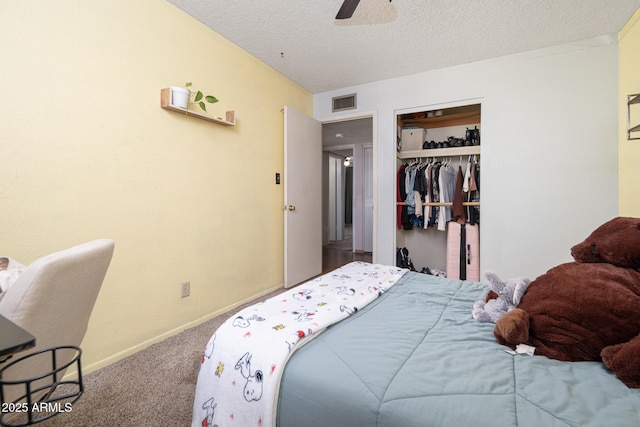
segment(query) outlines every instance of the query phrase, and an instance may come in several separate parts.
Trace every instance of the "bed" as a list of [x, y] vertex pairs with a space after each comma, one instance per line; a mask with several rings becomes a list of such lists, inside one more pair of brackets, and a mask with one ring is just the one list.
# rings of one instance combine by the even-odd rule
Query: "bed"
[[[470, 315], [473, 302], [484, 297], [488, 289], [486, 284], [447, 279], [413, 272], [404, 272], [400, 278], [361, 308], [326, 329], [302, 338], [296, 349], [290, 353], [280, 377], [273, 407], [273, 418], [260, 418], [256, 424], [284, 427], [343, 426], [525, 426], [640, 426], [640, 389], [628, 389], [599, 362], [562, 362], [539, 356], [513, 355], [495, 341], [492, 324], [476, 322]], [[218, 426], [237, 425], [232, 418], [214, 415], [217, 403], [211, 400], [207, 418], [198, 412], [199, 402], [194, 403], [194, 426]]]

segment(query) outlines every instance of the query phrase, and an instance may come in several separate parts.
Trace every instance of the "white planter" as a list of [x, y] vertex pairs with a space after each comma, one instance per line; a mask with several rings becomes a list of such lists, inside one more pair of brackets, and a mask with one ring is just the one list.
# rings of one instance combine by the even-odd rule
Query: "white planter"
[[189, 101], [190, 96], [190, 92], [187, 88], [181, 87], [174, 87], [170, 87], [171, 95], [171, 105], [180, 108], [187, 109]]

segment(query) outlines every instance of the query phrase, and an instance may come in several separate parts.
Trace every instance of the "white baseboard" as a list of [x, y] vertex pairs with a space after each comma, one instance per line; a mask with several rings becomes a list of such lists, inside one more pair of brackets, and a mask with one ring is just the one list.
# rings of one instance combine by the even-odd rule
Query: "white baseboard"
[[[187, 323], [183, 325], [124, 350], [106, 358], [88, 365], [83, 365], [82, 370], [85, 375], [112, 364], [149, 347], [168, 338], [207, 321], [213, 318], [230, 311], [246, 303], [259, 298], [285, 286], [281, 284], [264, 291], [256, 295], [252, 296], [211, 313], [199, 319]], [[75, 370], [67, 373], [65, 377], [75, 375]]]

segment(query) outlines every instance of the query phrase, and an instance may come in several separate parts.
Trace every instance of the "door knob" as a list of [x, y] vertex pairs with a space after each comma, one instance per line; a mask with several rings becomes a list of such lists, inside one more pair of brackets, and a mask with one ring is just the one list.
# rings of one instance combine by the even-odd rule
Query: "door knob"
[[287, 208], [287, 210], [292, 211], [294, 211], [296, 209], [294, 205], [288, 205]]

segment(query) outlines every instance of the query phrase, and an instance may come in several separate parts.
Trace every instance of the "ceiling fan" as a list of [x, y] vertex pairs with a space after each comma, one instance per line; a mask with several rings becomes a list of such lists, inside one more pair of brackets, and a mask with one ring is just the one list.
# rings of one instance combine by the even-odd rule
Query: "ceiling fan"
[[351, 18], [360, 1], [361, 0], [344, 0], [337, 14], [335, 19], [347, 19]]
[[391, 4], [392, 0], [344, 0], [335, 18], [336, 25], [358, 25], [375, 24], [391, 22], [397, 18], [397, 12], [394, 6]]

